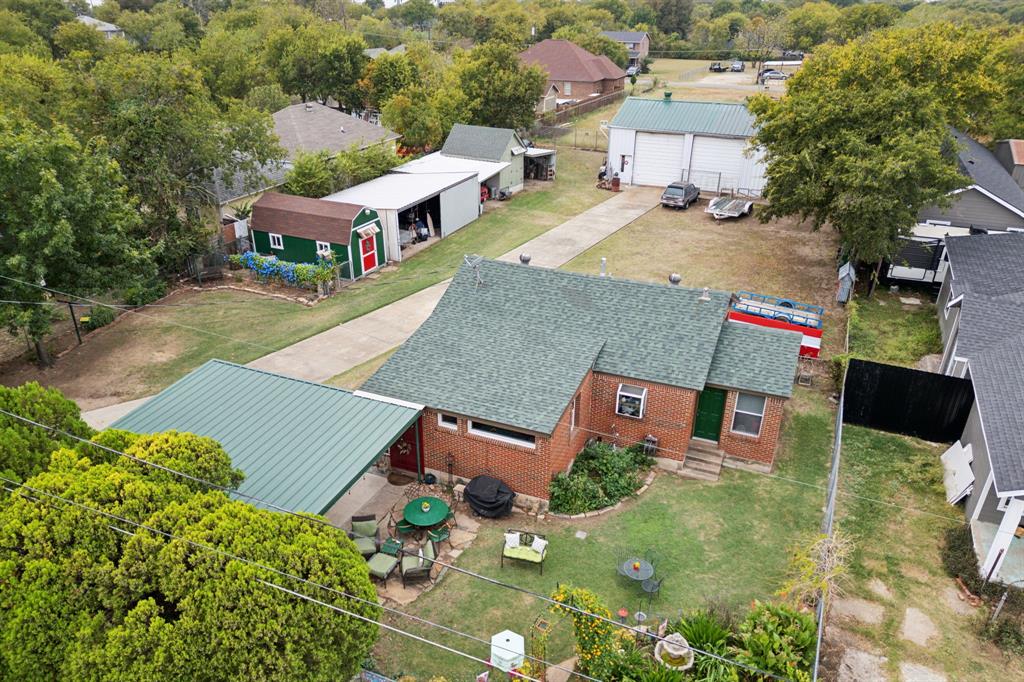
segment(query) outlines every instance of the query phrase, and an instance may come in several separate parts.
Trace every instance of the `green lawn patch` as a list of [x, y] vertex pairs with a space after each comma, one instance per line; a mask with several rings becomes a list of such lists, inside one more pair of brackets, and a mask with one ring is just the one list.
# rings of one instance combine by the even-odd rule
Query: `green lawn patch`
[[[803, 390], [790, 404], [777, 473], [812, 484], [802, 485], [753, 473], [726, 469], [718, 482], [691, 481], [662, 473], [643, 496], [627, 501], [619, 511], [575, 521], [521, 517], [483, 524], [474, 544], [457, 559], [458, 566], [547, 594], [566, 581], [591, 590], [614, 612], [623, 607], [634, 613], [642, 605], [640, 587], [617, 575], [616, 560], [630, 550], [654, 550], [661, 555], [657, 571], [665, 577], [661, 595], [644, 611], [673, 618], [714, 598], [744, 611], [753, 598], [769, 599], [783, 582], [790, 545], [819, 528], [824, 492], [820, 487], [827, 474], [832, 415], [818, 394]], [[572, 624], [550, 614], [542, 601], [450, 571], [437, 586], [403, 610], [485, 638], [507, 628], [527, 636], [536, 617], [543, 615], [556, 626], [548, 646], [548, 659], [557, 662], [572, 656]], [[467, 680], [480, 671], [473, 663], [394, 634], [383, 634], [374, 652], [377, 663], [387, 674], [408, 673], [424, 679], [443, 672], [450, 680]], [[535, 566], [522, 564], [499, 566], [502, 533], [509, 526], [544, 533], [550, 541], [543, 577]], [[392, 616], [390, 623], [486, 658], [487, 646], [416, 625], [408, 620]], [[580, 529], [588, 534], [582, 540], [575, 535]]]
[[930, 300], [915, 293], [908, 295], [922, 300], [921, 305], [906, 305], [900, 302], [898, 294], [877, 290], [871, 299], [859, 297], [848, 305], [850, 317], [850, 352], [851, 356], [882, 363], [913, 367], [924, 355], [941, 353], [942, 347], [935, 306]]

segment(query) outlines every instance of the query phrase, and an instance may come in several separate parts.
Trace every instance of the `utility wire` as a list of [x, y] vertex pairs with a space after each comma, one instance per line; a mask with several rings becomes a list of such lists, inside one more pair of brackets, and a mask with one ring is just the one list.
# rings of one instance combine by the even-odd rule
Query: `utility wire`
[[[0, 413], [49, 431], [129, 459], [216, 489], [226, 494], [244, 498], [289, 515], [346, 533], [351, 532], [335, 525], [326, 519], [293, 511], [258, 497], [233, 490], [219, 484], [161, 465], [128, 454], [55, 427], [46, 425], [0, 408]], [[433, 560], [434, 563], [450, 570], [494, 585], [530, 596], [563, 609], [589, 617], [658, 641], [666, 641], [664, 638], [618, 621], [556, 600], [548, 596], [511, 583], [507, 583], [439, 560]], [[697, 654], [705, 655], [725, 663], [776, 679], [783, 680], [789, 679], [707, 651], [691, 647], [689, 648]], [[352, 532], [355, 537], [371, 537]]]
[[[0, 480], [19, 486], [17, 488], [3, 487], [9, 492], [14, 493], [20, 488], [60, 500], [67, 505], [77, 507], [168, 538], [182, 541], [198, 549], [214, 553], [306, 584], [383, 610], [487, 645], [492, 645], [489, 641], [396, 609], [327, 586], [220, 549], [142, 524], [109, 512], [93, 508], [83, 504], [46, 491], [38, 490], [26, 484], [20, 484], [0, 476]], [[530, 659], [544, 664], [549, 667], [565, 671], [588, 680], [601, 681], [582, 673], [576, 672], [537, 657], [526, 655]], [[56, 505], [51, 504], [40, 498], [25, 494], [24, 497], [57, 510]], [[120, 527], [108, 524], [109, 529], [130, 536], [137, 534]], [[499, 645], [500, 648], [511, 653], [515, 652]]]

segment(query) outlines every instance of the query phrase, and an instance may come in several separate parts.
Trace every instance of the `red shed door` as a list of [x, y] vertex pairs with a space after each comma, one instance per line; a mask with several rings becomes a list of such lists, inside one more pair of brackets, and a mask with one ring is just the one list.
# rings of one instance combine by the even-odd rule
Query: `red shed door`
[[420, 461], [417, 451], [418, 436], [417, 432], [420, 428], [420, 419], [410, 426], [389, 450], [391, 467], [411, 472], [417, 472], [417, 466]]
[[360, 251], [362, 260], [363, 272], [366, 273], [374, 269], [378, 266], [378, 261], [375, 234], [360, 240]]

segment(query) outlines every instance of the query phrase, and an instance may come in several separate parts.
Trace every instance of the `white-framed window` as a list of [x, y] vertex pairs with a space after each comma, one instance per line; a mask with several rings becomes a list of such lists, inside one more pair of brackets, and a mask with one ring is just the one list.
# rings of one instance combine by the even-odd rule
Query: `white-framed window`
[[536, 439], [533, 435], [491, 424], [481, 422], [474, 420], [469, 420], [468, 425], [468, 432], [472, 434], [493, 440], [532, 449], [536, 447]]
[[578, 418], [580, 398], [579, 393], [573, 397], [570, 407], [570, 425], [571, 429], [575, 429], [578, 424]]
[[316, 253], [323, 256], [330, 255], [332, 250], [329, 242], [316, 241]]
[[572, 95], [572, 83], [567, 81], [563, 83], [563, 88], [562, 93], [567, 96]]
[[282, 235], [273, 233], [269, 233], [270, 247], [273, 249], [283, 249], [283, 239]]
[[763, 420], [766, 401], [764, 396], [742, 393], [738, 393], [733, 418], [731, 431], [745, 435], [759, 436]]
[[452, 430], [457, 430], [458, 426], [458, 419], [456, 416], [444, 413], [438, 413], [438, 425], [441, 427]]
[[642, 387], [625, 384], [620, 384], [618, 388], [616, 402], [616, 414], [623, 416], [640, 419], [642, 418], [644, 413], [647, 393], [647, 389]]

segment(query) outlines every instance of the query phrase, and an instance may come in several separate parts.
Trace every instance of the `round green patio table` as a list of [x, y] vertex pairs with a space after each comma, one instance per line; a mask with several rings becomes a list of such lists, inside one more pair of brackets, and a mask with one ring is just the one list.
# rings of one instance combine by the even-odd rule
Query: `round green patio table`
[[[433, 497], [420, 497], [411, 501], [404, 507], [403, 516], [406, 521], [415, 526], [425, 528], [434, 526], [445, 520], [449, 512], [449, 507], [443, 500]], [[429, 506], [424, 510], [424, 502]]]

